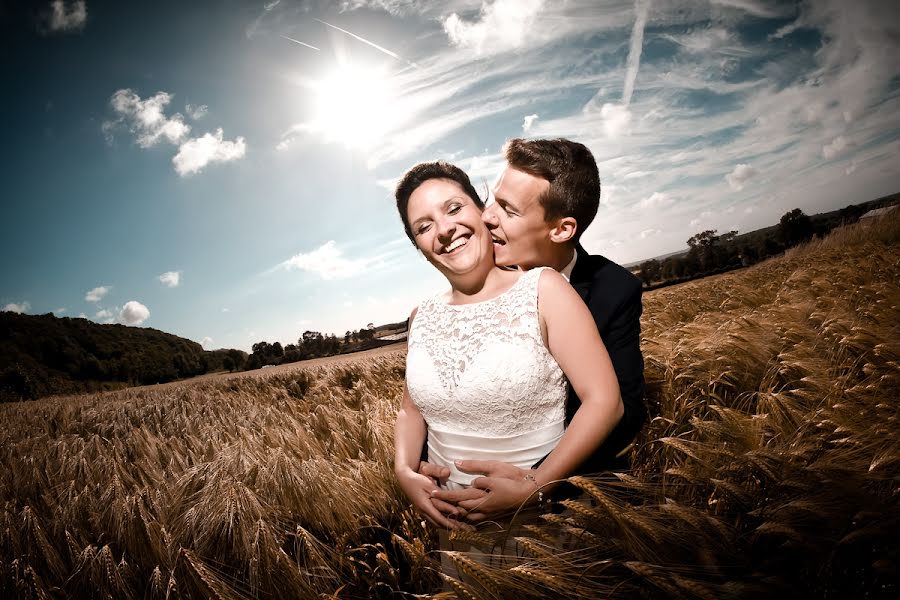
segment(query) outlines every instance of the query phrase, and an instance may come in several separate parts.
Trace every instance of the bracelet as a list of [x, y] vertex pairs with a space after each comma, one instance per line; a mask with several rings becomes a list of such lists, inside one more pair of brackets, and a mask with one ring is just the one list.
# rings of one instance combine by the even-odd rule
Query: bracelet
[[524, 475], [524, 479], [532, 482], [538, 490], [538, 494], [537, 496], [539, 505], [544, 503], [543, 491], [538, 484], [534, 475], [530, 474]]

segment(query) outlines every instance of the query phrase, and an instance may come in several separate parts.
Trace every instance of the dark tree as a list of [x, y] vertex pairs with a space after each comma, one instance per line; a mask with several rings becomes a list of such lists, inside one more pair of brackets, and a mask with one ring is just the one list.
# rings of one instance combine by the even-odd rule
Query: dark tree
[[811, 239], [814, 233], [814, 228], [811, 220], [800, 208], [796, 208], [781, 217], [778, 229], [780, 239], [783, 244], [788, 247], [794, 246]]
[[247, 356], [245, 353], [235, 349], [230, 349], [228, 352], [228, 357], [232, 360], [234, 370], [241, 370], [244, 366]]
[[652, 259], [647, 261], [646, 261], [640, 265], [640, 277], [645, 285], [649, 285], [654, 281], [659, 280], [661, 275], [661, 263], [656, 259]]

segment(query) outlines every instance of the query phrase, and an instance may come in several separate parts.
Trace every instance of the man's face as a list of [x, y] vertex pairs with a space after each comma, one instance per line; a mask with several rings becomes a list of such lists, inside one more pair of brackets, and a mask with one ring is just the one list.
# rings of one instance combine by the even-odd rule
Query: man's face
[[502, 266], [518, 266], [525, 269], [546, 265], [551, 247], [553, 243], [550, 239], [551, 225], [545, 221], [545, 211], [538, 198], [550, 188], [548, 181], [508, 166], [501, 174], [493, 190], [494, 201], [487, 206], [482, 215], [482, 219], [490, 231], [494, 242], [495, 264]]

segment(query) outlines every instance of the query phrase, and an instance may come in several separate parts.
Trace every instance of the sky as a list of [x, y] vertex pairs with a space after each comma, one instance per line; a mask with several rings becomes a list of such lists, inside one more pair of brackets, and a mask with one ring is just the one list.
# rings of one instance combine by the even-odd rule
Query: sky
[[443, 158], [465, 169], [479, 189], [488, 189], [504, 166], [501, 147], [510, 137], [565, 137], [587, 144], [598, 161], [602, 184], [601, 209], [581, 241], [588, 250], [625, 264], [684, 249], [689, 236], [707, 229], [748, 231], [773, 224], [793, 207], [815, 214], [900, 191], [900, 8], [894, 0], [776, 2], [760, 0], [482, 0], [206, 1], [149, 3], [56, 0], [0, 4], [3, 133], [0, 235], [0, 309], [160, 329], [214, 347], [249, 349], [257, 341], [295, 343], [304, 330], [338, 333], [405, 319], [421, 299], [448, 286], [406, 239], [391, 195], [394, 182], [415, 163]]

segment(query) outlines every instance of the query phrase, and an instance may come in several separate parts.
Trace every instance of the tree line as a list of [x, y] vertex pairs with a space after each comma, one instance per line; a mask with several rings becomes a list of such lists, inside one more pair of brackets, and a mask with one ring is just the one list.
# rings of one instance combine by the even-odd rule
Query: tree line
[[651, 259], [640, 264], [637, 274], [647, 288], [655, 288], [751, 265], [781, 253], [787, 249], [808, 241], [815, 236], [824, 236], [835, 227], [857, 221], [859, 217], [871, 208], [870, 203], [863, 205], [851, 205], [840, 210], [809, 217], [798, 207], [784, 214], [777, 225], [740, 235], [735, 231], [720, 233], [716, 230], [704, 230], [687, 239], [688, 252], [660, 259]]
[[249, 370], [304, 360], [354, 352], [386, 345], [395, 342], [376, 338], [377, 332], [406, 330], [406, 321], [376, 327], [371, 322], [365, 328], [346, 332], [342, 338], [332, 333], [326, 334], [316, 331], [305, 330], [295, 344], [283, 345], [279, 342], [270, 343], [263, 340], [252, 345], [252, 353], [242, 362], [237, 355], [226, 359], [225, 368], [231, 370]]
[[161, 383], [206, 373], [210, 369], [221, 368], [221, 356], [205, 351], [199, 343], [150, 328], [129, 327], [117, 324], [101, 325], [82, 318], [58, 318], [51, 314], [35, 315], [0, 312], [0, 401], [32, 399], [48, 395], [99, 391], [135, 385]]

